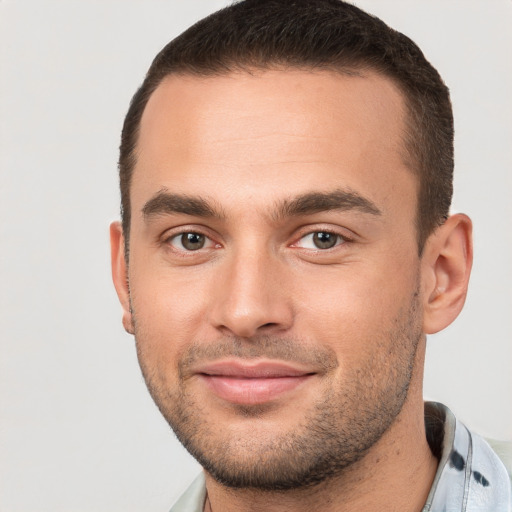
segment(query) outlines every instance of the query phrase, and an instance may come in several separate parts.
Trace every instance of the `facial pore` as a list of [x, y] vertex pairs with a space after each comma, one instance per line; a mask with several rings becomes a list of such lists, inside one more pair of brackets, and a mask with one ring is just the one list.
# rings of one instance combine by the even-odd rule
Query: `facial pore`
[[[312, 341], [264, 336], [253, 339], [227, 338], [214, 343], [195, 342], [181, 358], [178, 365], [179, 385], [177, 389], [167, 389], [149, 365], [144, 352], [144, 332], [135, 320], [138, 358], [149, 390], [155, 402], [182, 444], [219, 483], [234, 488], [249, 488], [266, 491], [287, 490], [312, 486], [339, 475], [364, 456], [391, 426], [402, 409], [413, 373], [417, 347], [422, 335], [420, 317], [418, 311], [419, 301], [417, 289], [411, 298], [409, 308], [402, 308], [387, 328], [373, 338], [360, 341], [374, 346], [361, 367], [348, 369], [342, 380], [335, 376], [339, 363], [334, 352]], [[193, 376], [190, 369], [194, 364], [207, 362], [229, 356], [252, 360], [262, 357], [311, 365], [325, 369], [325, 383], [322, 394], [303, 415], [303, 420], [287, 431], [255, 431], [252, 437], [234, 435], [230, 431], [217, 428], [188, 385]], [[272, 413], [273, 403], [256, 406], [236, 406], [237, 413], [250, 421]]]

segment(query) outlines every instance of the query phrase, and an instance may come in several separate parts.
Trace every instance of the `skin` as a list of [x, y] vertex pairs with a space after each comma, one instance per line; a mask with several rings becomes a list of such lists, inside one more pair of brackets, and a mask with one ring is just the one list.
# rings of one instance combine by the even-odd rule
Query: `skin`
[[[131, 192], [130, 265], [126, 265], [121, 225], [111, 225], [113, 277], [123, 309], [123, 325], [136, 336], [138, 357], [151, 394], [176, 433], [207, 469], [208, 510], [249, 511], [422, 510], [438, 464], [425, 442], [422, 390], [425, 337], [453, 322], [464, 302], [471, 264], [471, 223], [465, 215], [454, 215], [430, 236], [419, 258], [416, 232], [417, 180], [405, 164], [402, 136], [405, 110], [402, 95], [389, 79], [370, 72], [358, 77], [302, 70], [274, 70], [204, 78], [181, 76], [167, 77], [150, 99], [143, 116]], [[203, 364], [238, 361], [285, 361], [309, 373], [302, 383], [267, 399], [250, 392], [236, 400], [225, 400], [196, 372]], [[321, 449], [328, 440], [314, 433], [312, 426], [338, 434], [342, 442], [328, 446], [326, 453], [335, 453], [340, 465], [307, 486], [273, 490], [222, 483], [226, 473], [238, 474], [248, 467], [271, 479], [307, 466], [307, 454], [290, 463], [292, 455], [307, 452], [306, 438]], [[312, 193], [340, 193], [345, 199], [342, 209], [299, 210], [296, 199]], [[182, 233], [196, 233], [206, 236], [203, 248], [192, 251], [183, 247]], [[336, 245], [324, 250], [315, 246], [312, 233], [330, 232]], [[198, 204], [169, 201], [168, 193], [203, 200]], [[208, 459], [221, 460], [228, 473], [208, 465]], [[353, 196], [362, 197], [370, 208], [345, 200]]]

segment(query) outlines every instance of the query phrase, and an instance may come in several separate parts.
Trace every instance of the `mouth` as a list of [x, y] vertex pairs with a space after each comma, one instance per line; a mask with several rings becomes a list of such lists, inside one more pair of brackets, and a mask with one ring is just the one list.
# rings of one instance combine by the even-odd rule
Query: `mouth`
[[296, 390], [317, 373], [315, 372], [293, 366], [285, 363], [274, 361], [260, 361], [256, 362], [232, 360], [213, 363], [201, 367], [196, 373], [202, 383], [219, 398], [238, 405], [253, 405], [262, 404], [279, 398]]

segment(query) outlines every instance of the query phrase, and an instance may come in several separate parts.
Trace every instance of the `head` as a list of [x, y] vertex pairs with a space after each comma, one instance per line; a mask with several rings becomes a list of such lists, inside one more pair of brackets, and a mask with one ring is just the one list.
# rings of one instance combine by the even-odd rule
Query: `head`
[[301, 0], [290, 2], [279, 0], [248, 0], [225, 8], [198, 22], [164, 47], [154, 60], [141, 87], [133, 97], [123, 128], [119, 163], [123, 229], [128, 251], [131, 212], [130, 185], [137, 158], [137, 143], [141, 118], [149, 98], [165, 77], [172, 75], [185, 75], [202, 77], [225, 75], [235, 71], [248, 71], [277, 68], [315, 70], [329, 70], [346, 75], [356, 75], [372, 70], [390, 79], [404, 96], [406, 112], [403, 133], [403, 159], [419, 183], [416, 223], [419, 252], [429, 234], [447, 218], [452, 197], [453, 167], [453, 119], [449, 92], [438, 73], [426, 59], [416, 44], [404, 35], [388, 27], [384, 22], [352, 5], [338, 0]]
[[123, 307], [125, 329], [135, 334], [141, 368], [153, 398], [181, 441], [217, 481], [229, 486], [284, 490], [321, 483], [366, 459], [384, 437], [398, 428], [418, 430], [422, 420], [421, 388], [425, 335], [443, 328], [455, 318], [463, 305], [471, 259], [469, 219], [461, 215], [447, 218], [451, 194], [452, 156], [452, 118], [447, 89], [412, 41], [354, 7], [334, 0], [285, 2], [272, 0], [238, 3], [196, 24], [161, 51], [133, 100], [123, 130], [120, 161], [123, 224], [111, 226], [114, 279]]

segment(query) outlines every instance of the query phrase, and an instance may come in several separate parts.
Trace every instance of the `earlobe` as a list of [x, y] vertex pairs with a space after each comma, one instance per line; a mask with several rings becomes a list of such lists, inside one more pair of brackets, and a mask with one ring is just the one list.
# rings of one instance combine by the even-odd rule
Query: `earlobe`
[[472, 224], [470, 218], [463, 214], [457, 214], [452, 216], [430, 236], [426, 243], [422, 260], [422, 269], [424, 300], [424, 333], [432, 334], [443, 329], [453, 322], [460, 312], [465, 302], [473, 255], [472, 244]]
[[130, 303], [129, 289], [127, 268], [127, 264], [125, 259], [124, 242], [122, 227], [120, 222], [115, 221], [110, 226], [111, 260], [112, 276], [115, 288], [123, 310], [123, 315], [122, 322], [125, 329], [129, 334], [134, 334], [133, 321]]

